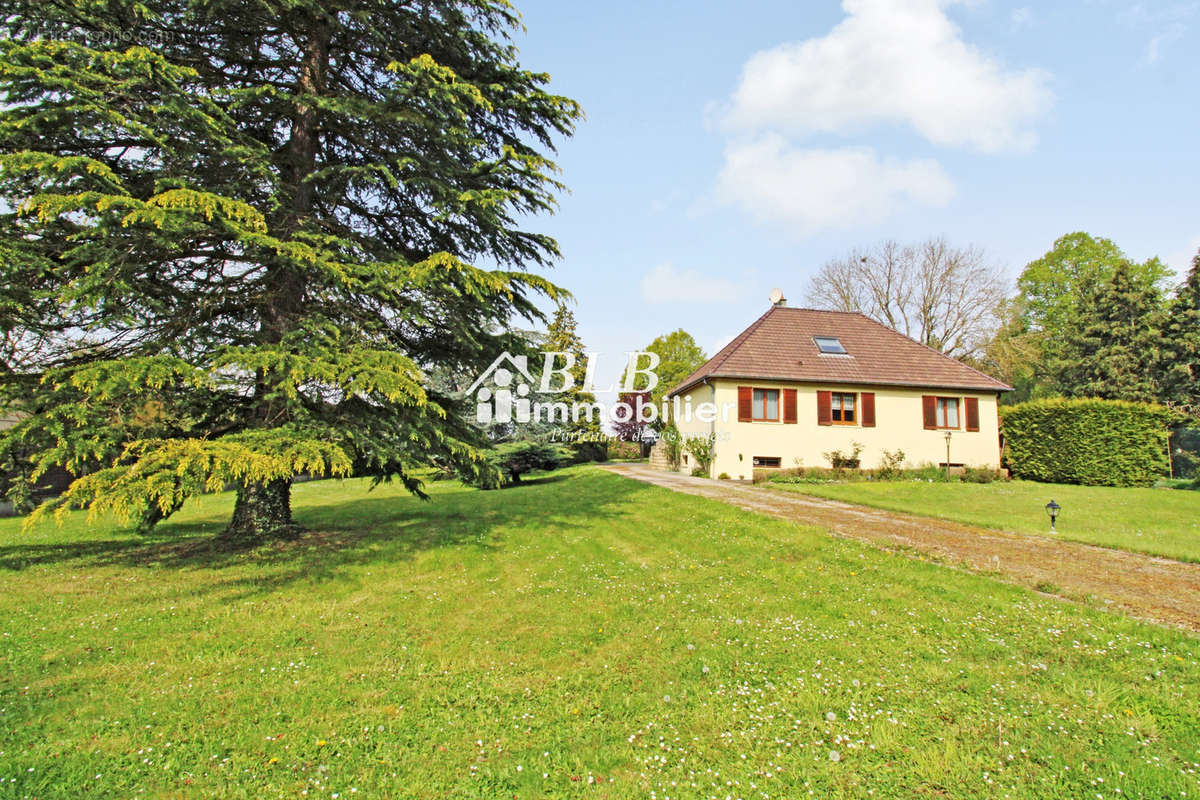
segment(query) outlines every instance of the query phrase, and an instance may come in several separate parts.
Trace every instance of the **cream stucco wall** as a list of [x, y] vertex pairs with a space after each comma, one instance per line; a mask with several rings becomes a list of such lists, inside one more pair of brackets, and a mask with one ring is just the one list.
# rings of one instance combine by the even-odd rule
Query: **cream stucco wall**
[[[716, 434], [713, 478], [725, 472], [733, 478], [751, 478], [754, 456], [779, 457], [783, 468], [796, 466], [829, 467], [823, 453], [836, 449], [847, 453], [856, 441], [864, 446], [860, 457], [863, 469], [879, 466], [883, 451], [903, 450], [908, 467], [946, 462], [945, 431], [923, 429], [922, 396], [927, 394], [978, 398], [980, 431], [965, 431], [965, 414], [960, 402], [960, 429], [952, 431], [950, 462], [980, 467], [999, 467], [1000, 458], [997, 394], [951, 390], [898, 388], [894, 387], [799, 384], [774, 381], [714, 379], [708, 384], [700, 384], [679, 398], [684, 410], [689, 399], [693, 408], [715, 400], [718, 410], [715, 421], [677, 417], [677, 426], [684, 435]], [[737, 421], [737, 390], [739, 385], [760, 388], [797, 389], [797, 423]], [[864, 428], [859, 424], [822, 426], [817, 424], [817, 391], [875, 392], [876, 426]]]

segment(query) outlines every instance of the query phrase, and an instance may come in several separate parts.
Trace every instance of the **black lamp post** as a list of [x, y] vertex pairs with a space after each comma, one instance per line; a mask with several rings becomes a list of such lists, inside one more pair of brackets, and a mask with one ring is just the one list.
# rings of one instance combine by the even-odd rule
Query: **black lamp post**
[[950, 480], [950, 470], [951, 448], [951, 443], [952, 435], [951, 431], [946, 431], [945, 435], [946, 449], [946, 466], [945, 475], [948, 483]]
[[1056, 533], [1056, 519], [1062, 507], [1052, 499], [1045, 507], [1045, 509], [1050, 518], [1051, 524], [1051, 533]]

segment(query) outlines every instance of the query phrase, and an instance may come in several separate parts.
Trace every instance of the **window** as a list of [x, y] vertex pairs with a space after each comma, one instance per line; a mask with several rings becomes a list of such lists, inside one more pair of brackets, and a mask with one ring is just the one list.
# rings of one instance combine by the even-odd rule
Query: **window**
[[959, 417], [958, 398], [953, 398], [939, 397], [937, 400], [937, 427], [942, 428], [955, 429], [959, 428]]
[[813, 339], [820, 352], [824, 354], [848, 354], [838, 337], [820, 336], [814, 336]]
[[753, 400], [752, 419], [756, 421], [779, 421], [779, 390], [769, 389], [753, 389]]
[[856, 420], [856, 394], [850, 393], [832, 393], [831, 398], [832, 419], [835, 424], [854, 424]]
[[775, 457], [753, 456], [753, 466], [756, 468], [779, 468], [781, 465], [781, 457]]

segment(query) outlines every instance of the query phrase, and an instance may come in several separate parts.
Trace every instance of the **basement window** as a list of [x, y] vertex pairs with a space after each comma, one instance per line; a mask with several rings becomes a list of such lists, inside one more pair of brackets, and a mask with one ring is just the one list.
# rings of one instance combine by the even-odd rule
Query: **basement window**
[[779, 468], [781, 465], [781, 457], [775, 457], [753, 456], [753, 466], [756, 468]]
[[814, 336], [813, 339], [820, 352], [824, 354], [846, 355], [847, 351], [840, 341], [838, 337], [820, 336]]

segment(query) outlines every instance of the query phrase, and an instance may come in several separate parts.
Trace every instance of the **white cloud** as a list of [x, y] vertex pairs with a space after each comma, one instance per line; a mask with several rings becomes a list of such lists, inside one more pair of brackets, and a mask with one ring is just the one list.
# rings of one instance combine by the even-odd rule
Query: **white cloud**
[[1026, 7], [1020, 7], [1012, 10], [1010, 17], [1011, 23], [1013, 28], [1019, 30], [1032, 25], [1033, 21], [1033, 14], [1030, 8]]
[[1048, 73], [1037, 69], [1011, 70], [963, 40], [961, 31], [946, 15], [945, 8], [961, 0], [843, 0], [847, 17], [823, 37], [789, 43], [755, 54], [749, 59], [722, 123], [731, 131], [771, 129], [798, 134], [849, 132], [877, 123], [906, 123], [935, 144], [970, 147], [985, 152], [1030, 149], [1037, 139], [1028, 125], [1052, 104]]
[[718, 179], [717, 194], [723, 202], [737, 205], [761, 222], [786, 224], [793, 234], [802, 235], [878, 222], [902, 205], [944, 206], [954, 194], [954, 185], [937, 161], [926, 159], [908, 160], [882, 159], [870, 148], [809, 149], [792, 147], [778, 134], [768, 134], [753, 141], [731, 144], [726, 148], [725, 163]]
[[1145, 60], [1147, 64], [1155, 64], [1161, 59], [1164, 49], [1170, 44], [1183, 37], [1187, 27], [1181, 24], [1174, 24], [1159, 32], [1152, 37], [1147, 45], [1145, 53]]
[[1194, 17], [1200, 9], [1200, 3], [1192, 2], [1162, 2], [1149, 5], [1139, 2], [1123, 7], [1117, 15], [1117, 20], [1122, 26], [1144, 31], [1148, 29], [1153, 31], [1146, 45], [1143, 55], [1144, 63], [1153, 65], [1160, 61], [1170, 45], [1184, 37]]
[[642, 293], [645, 300], [651, 303], [686, 302], [723, 302], [740, 297], [744, 288], [728, 279], [709, 277], [692, 270], [680, 270], [668, 262], [657, 266], [644, 276], [641, 283]]

